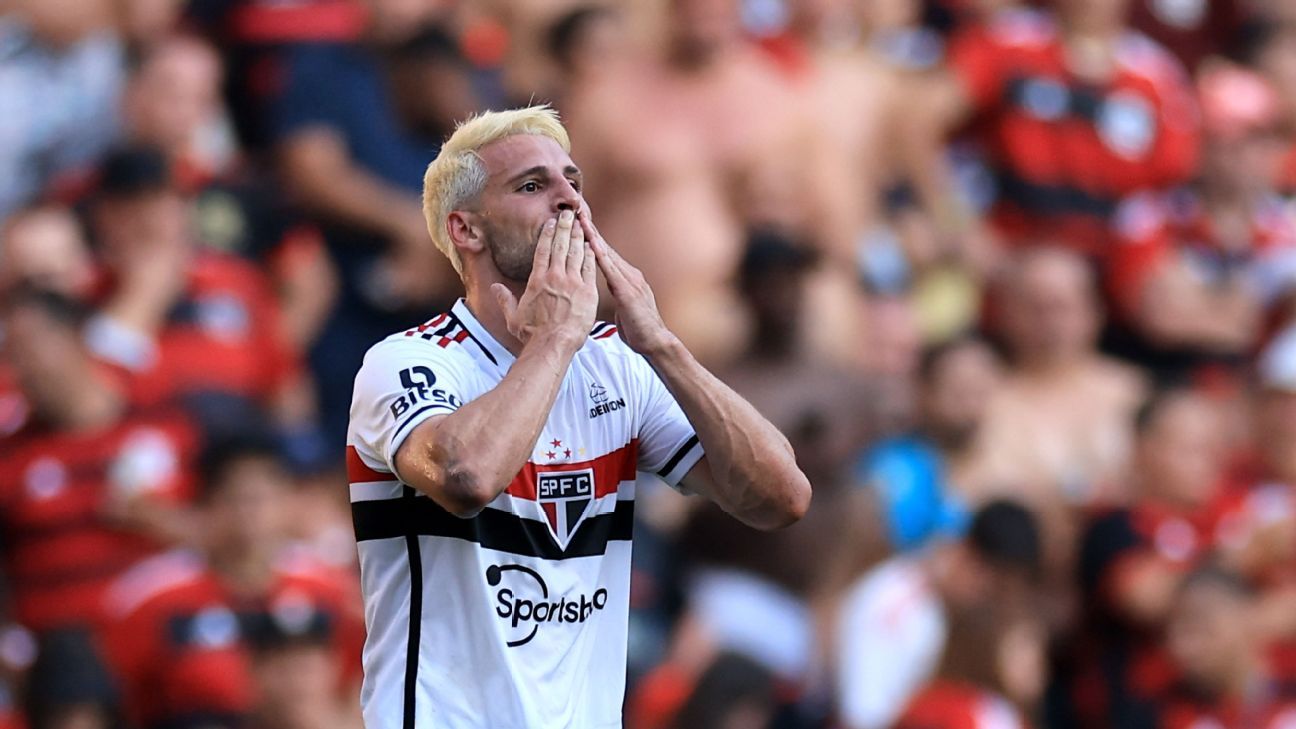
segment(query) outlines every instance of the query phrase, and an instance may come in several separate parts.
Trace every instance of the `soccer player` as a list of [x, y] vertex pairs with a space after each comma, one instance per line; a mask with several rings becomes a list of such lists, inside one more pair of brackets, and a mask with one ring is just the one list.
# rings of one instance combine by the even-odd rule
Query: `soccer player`
[[[467, 297], [421, 326], [388, 337], [370, 350], [356, 379], [348, 440], [348, 462], [368, 631], [362, 701], [367, 729], [573, 727], [619, 729], [625, 677], [630, 552], [636, 472], [652, 473], [684, 492], [705, 495], [750, 526], [772, 530], [796, 521], [808, 508], [810, 488], [786, 439], [743, 400], [702, 367], [663, 323], [646, 280], [599, 236], [582, 195], [580, 170], [570, 158], [568, 134], [551, 109], [537, 107], [481, 115], [461, 125], [426, 171], [424, 205], [431, 237], [463, 277]], [[595, 321], [597, 271], [606, 276], [618, 323]], [[688, 221], [678, 221], [675, 234], [689, 236]]]

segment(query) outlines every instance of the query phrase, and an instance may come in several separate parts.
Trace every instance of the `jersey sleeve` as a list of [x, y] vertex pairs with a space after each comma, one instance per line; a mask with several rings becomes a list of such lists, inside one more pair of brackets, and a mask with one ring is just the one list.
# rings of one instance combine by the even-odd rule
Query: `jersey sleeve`
[[695, 431], [673, 396], [650, 365], [641, 357], [635, 357], [633, 368], [640, 387], [642, 410], [638, 435], [639, 443], [638, 470], [655, 474], [672, 487], [679, 488], [680, 481], [705, 454]]
[[382, 464], [392, 473], [396, 473], [395, 464], [396, 455], [403, 442], [419, 424], [434, 416], [453, 413], [469, 399], [465, 366], [443, 350], [415, 341], [388, 340], [370, 348], [356, 377], [350, 414], [348, 445], [354, 446], [364, 459]]

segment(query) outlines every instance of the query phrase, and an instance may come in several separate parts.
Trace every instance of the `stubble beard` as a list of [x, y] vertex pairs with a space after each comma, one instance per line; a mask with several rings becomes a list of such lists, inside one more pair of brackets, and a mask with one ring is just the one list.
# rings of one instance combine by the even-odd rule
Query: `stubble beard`
[[508, 280], [524, 284], [529, 280], [533, 268], [536, 240], [528, 241], [498, 230], [492, 225], [485, 225], [488, 247], [492, 260], [502, 277]]

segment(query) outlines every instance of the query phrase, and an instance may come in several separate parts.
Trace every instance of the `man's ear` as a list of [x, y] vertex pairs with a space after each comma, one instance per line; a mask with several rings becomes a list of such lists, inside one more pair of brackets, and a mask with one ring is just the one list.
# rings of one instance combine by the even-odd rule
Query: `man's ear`
[[474, 224], [474, 214], [467, 211], [453, 211], [448, 215], [445, 223], [448, 235], [453, 245], [462, 252], [479, 252], [484, 249], [485, 243], [480, 228]]

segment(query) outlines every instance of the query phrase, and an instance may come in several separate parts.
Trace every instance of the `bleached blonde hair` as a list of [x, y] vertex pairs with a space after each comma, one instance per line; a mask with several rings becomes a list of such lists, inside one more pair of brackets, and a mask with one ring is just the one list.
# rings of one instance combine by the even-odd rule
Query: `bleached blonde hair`
[[487, 182], [487, 171], [478, 153], [480, 149], [493, 142], [512, 136], [527, 134], [544, 136], [554, 140], [565, 152], [570, 153], [570, 139], [555, 110], [546, 104], [511, 110], [482, 112], [459, 124], [425, 172], [423, 194], [423, 210], [429, 233], [436, 246], [449, 260], [462, 278], [462, 261], [450, 238], [446, 224], [449, 214], [475, 199], [484, 189]]

